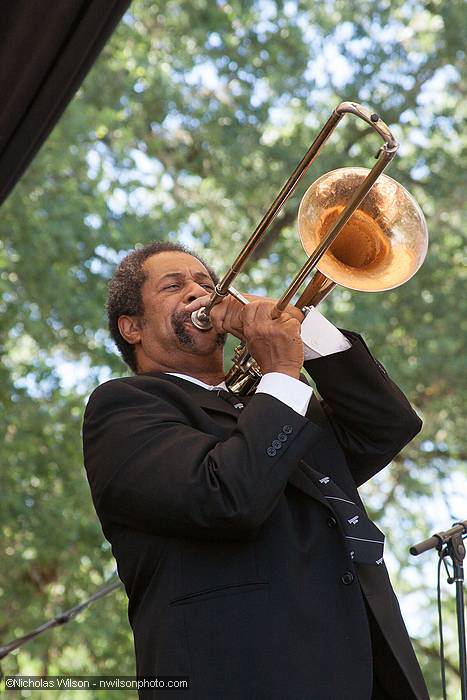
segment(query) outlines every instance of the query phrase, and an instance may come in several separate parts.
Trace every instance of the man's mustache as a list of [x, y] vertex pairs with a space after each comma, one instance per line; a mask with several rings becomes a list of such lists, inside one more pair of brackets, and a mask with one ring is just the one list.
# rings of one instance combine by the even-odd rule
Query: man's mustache
[[[194, 346], [194, 342], [193, 339], [186, 328], [184, 324], [191, 321], [192, 312], [181, 310], [174, 312], [171, 316], [171, 324], [180, 342], [181, 342], [185, 345]], [[223, 346], [226, 341], [226, 333], [218, 333], [216, 336], [216, 344], [219, 346]]]
[[171, 318], [177, 322], [184, 322], [191, 321], [191, 312], [187, 311], [178, 311], [173, 313]]

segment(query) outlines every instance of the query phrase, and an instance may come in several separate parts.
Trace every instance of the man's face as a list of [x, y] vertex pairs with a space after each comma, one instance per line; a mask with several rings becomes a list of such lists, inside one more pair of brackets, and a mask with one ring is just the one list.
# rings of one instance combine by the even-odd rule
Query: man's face
[[142, 371], [151, 371], [153, 364], [164, 367], [174, 368], [182, 371], [198, 358], [209, 358], [211, 355], [213, 360], [222, 360], [222, 349], [225, 342], [225, 335], [220, 335], [212, 329], [208, 331], [200, 331], [191, 323], [191, 313], [186, 311], [186, 306], [199, 297], [204, 296], [214, 290], [214, 283], [204, 265], [191, 255], [179, 252], [162, 252], [151, 257], [142, 265], [148, 277], [142, 288], [142, 296], [144, 313], [140, 329], [140, 341], [136, 347], [138, 362]]

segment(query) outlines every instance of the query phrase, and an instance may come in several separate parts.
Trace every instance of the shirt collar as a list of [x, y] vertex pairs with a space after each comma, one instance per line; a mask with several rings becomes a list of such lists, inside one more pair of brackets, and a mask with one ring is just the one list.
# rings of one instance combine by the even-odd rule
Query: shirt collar
[[167, 374], [178, 377], [191, 382], [200, 386], [210, 391], [221, 389], [227, 390], [227, 387], [224, 381], [217, 385], [209, 385], [205, 383], [198, 379], [186, 374], [170, 372], [165, 372]]

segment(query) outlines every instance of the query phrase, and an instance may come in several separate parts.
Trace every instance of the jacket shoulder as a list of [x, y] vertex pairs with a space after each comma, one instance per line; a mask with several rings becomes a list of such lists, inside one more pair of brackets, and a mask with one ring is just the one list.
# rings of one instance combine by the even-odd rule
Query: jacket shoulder
[[128, 408], [134, 404], [142, 408], [146, 405], [156, 403], [160, 405], [169, 403], [179, 405], [184, 403], [187, 399], [186, 393], [180, 388], [162, 376], [158, 376], [154, 375], [137, 375], [112, 379], [108, 380], [94, 389], [88, 399], [84, 415], [85, 421], [93, 414], [102, 410], [109, 406], [116, 408], [120, 406]]
[[155, 394], [168, 391], [174, 385], [164, 377], [163, 372], [158, 375], [154, 374], [148, 375], [136, 375], [111, 379], [104, 382], [95, 388], [90, 395], [88, 401], [95, 400], [120, 393], [145, 392]]

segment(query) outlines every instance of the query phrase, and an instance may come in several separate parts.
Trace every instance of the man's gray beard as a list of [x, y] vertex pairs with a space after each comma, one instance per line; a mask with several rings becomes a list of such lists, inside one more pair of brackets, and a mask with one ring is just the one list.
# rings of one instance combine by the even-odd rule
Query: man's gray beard
[[[181, 345], [187, 349], [195, 351], [196, 349], [196, 343], [194, 339], [188, 331], [185, 325], [186, 322], [191, 320], [191, 313], [189, 312], [180, 311], [172, 314], [171, 319], [171, 324], [174, 332]], [[216, 347], [223, 347], [226, 341], [226, 333], [216, 335]]]

